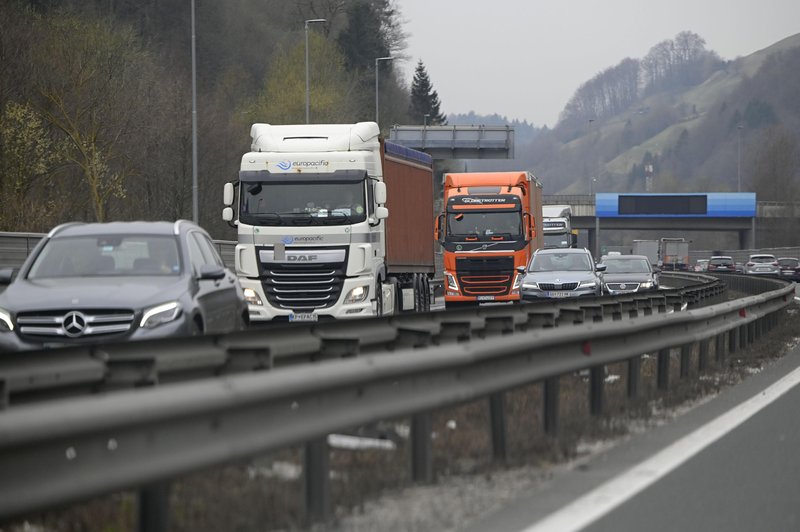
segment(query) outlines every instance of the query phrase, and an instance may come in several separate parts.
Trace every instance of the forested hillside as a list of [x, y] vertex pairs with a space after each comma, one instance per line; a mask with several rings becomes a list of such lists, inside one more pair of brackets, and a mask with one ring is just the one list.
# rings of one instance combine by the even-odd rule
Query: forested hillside
[[[5, 0], [0, 3], [0, 203], [0, 230], [41, 231], [67, 220], [171, 219], [192, 217], [191, 4], [186, 0]], [[399, 13], [392, 0], [224, 0], [196, 0], [197, 101], [200, 220], [219, 239], [234, 234], [220, 219], [222, 182], [235, 179], [240, 156], [249, 146], [249, 127], [252, 122], [301, 123], [305, 122], [305, 20], [323, 18], [326, 22], [308, 24], [310, 112], [312, 122], [351, 122], [374, 119], [374, 58], [402, 54], [405, 44]], [[409, 123], [409, 88], [398, 79], [390, 60], [380, 63], [381, 124]]]
[[643, 60], [627, 58], [581, 85], [564, 109], [555, 128], [543, 131], [527, 146], [516, 148], [520, 162], [544, 180], [546, 193], [587, 193], [594, 191], [642, 191], [646, 190], [645, 168], [652, 165], [652, 192], [692, 191], [737, 191], [755, 191], [762, 200], [800, 200], [800, 61], [800, 34], [749, 56], [723, 62], [696, 33], [682, 32], [673, 39], [656, 44]]

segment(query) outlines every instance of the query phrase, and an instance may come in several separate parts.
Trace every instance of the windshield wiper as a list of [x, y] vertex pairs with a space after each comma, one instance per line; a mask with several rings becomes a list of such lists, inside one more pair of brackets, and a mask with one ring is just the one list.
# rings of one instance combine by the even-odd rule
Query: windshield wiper
[[329, 212], [327, 216], [323, 217], [319, 217], [319, 221], [325, 225], [330, 225], [337, 224], [343, 221], [349, 224], [353, 222], [352, 221], [351, 216], [343, 212], [334, 210]]

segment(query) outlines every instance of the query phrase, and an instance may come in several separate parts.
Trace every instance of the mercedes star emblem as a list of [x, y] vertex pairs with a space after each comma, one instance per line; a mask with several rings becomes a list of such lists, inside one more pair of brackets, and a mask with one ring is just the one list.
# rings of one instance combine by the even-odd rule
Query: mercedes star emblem
[[71, 311], [64, 316], [63, 325], [64, 333], [69, 337], [73, 338], [81, 336], [85, 332], [87, 325], [87, 318], [81, 313], [77, 311]]

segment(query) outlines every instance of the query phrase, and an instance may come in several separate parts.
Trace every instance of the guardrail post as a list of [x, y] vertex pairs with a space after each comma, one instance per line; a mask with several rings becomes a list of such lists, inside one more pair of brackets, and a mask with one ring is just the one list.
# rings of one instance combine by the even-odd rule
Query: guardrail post
[[738, 348], [738, 339], [739, 331], [738, 327], [735, 327], [729, 331], [728, 346], [728, 353], [735, 353]]
[[411, 444], [412, 478], [413, 482], [426, 483], [433, 483], [433, 465], [431, 439], [432, 425], [431, 415], [428, 413], [420, 413], [412, 416], [411, 421]]
[[671, 349], [667, 348], [659, 351], [657, 357], [657, 387], [661, 390], [666, 390], [669, 388], [670, 374], [670, 369]]
[[505, 462], [507, 458], [506, 421], [505, 408], [505, 396], [503, 392], [490, 394], [489, 398], [492, 446], [493, 457], [495, 461]]
[[324, 522], [329, 518], [330, 496], [329, 481], [330, 473], [329, 452], [327, 436], [322, 437], [305, 443], [304, 458], [304, 489], [306, 520], [310, 523]]
[[747, 324], [743, 324], [738, 327], [738, 340], [739, 338], [738, 347], [741, 351], [742, 350], [746, 349], [748, 343], [747, 339], [748, 333]]
[[693, 344], [687, 344], [682, 346], [681, 345], [680, 364], [680, 377], [685, 378], [689, 376], [690, 370], [691, 360], [691, 356], [693, 348]]
[[543, 414], [544, 425], [544, 429], [547, 434], [554, 435], [558, 432], [558, 428], [560, 385], [560, 377], [552, 377], [544, 380], [543, 387], [543, 396], [544, 410]]
[[710, 339], [705, 339], [700, 341], [699, 345], [698, 360], [698, 370], [701, 372], [707, 370], [708, 366], [708, 357], [710, 345]]
[[748, 341], [748, 345], [752, 344], [755, 342], [756, 338], [756, 322], [755, 320], [751, 322], [750, 322], [747, 327], [748, 329], [748, 333], [747, 337]]
[[589, 389], [590, 403], [590, 413], [594, 416], [599, 416], [603, 414], [604, 410], [604, 393], [605, 365], [590, 367], [590, 385]]
[[717, 365], [721, 365], [724, 361], [726, 353], [725, 344], [725, 333], [721, 333], [716, 335], [715, 340], [715, 356]]
[[627, 364], [628, 368], [627, 377], [627, 397], [630, 399], [638, 398], [640, 389], [641, 371], [641, 364], [642, 356], [637, 356], [628, 360]]
[[0, 411], [8, 407], [9, 405], [9, 392], [7, 384], [5, 379], [0, 379]]
[[138, 522], [137, 524], [139, 532], [167, 532], [169, 529], [169, 500], [170, 486], [169, 482], [164, 481], [141, 487], [138, 494]]

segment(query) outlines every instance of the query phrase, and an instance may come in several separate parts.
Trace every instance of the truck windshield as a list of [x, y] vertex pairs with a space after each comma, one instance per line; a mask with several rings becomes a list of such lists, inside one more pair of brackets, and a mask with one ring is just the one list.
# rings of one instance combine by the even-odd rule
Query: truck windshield
[[484, 212], [473, 211], [469, 212], [448, 213], [447, 219], [448, 223], [448, 236], [479, 236], [502, 235], [514, 236], [522, 235], [521, 213], [517, 211], [493, 212]]
[[242, 222], [251, 225], [271, 226], [290, 225], [347, 225], [365, 221], [367, 217], [364, 180], [359, 182], [331, 183], [309, 182], [286, 183], [274, 182], [254, 182], [242, 183], [240, 218]]
[[569, 233], [563, 233], [559, 234], [544, 234], [544, 248], [570, 248], [570, 243], [571, 237]]

